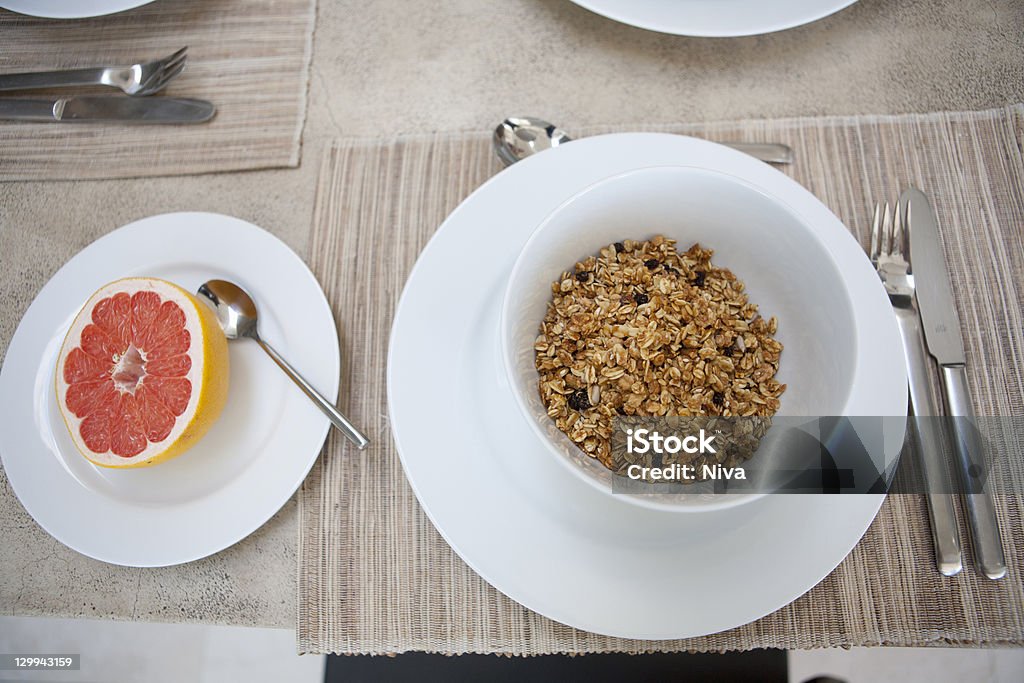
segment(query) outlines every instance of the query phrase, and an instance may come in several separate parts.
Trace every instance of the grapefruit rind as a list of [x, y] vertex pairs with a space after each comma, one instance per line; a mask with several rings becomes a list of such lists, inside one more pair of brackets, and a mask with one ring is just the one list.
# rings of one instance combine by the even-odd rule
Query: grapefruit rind
[[[198, 443], [220, 416], [227, 399], [229, 380], [229, 367], [227, 341], [211, 308], [177, 285], [157, 278], [125, 278], [108, 284], [96, 291], [83, 306], [72, 323], [61, 347], [55, 374], [56, 398], [66, 427], [76, 447], [89, 461], [98, 466], [118, 469], [148, 467], [177, 457]], [[188, 352], [192, 365], [186, 376], [191, 381], [192, 391], [184, 411], [177, 417], [169, 435], [158, 442], [150, 442], [138, 455], [123, 457], [110, 452], [96, 453], [86, 446], [80, 432], [82, 420], [68, 408], [66, 399], [69, 386], [64, 377], [64, 365], [70, 352], [81, 344], [83, 330], [91, 323], [93, 310], [101, 300], [123, 292], [130, 295], [142, 291], [155, 291], [162, 299], [175, 302], [185, 314], [185, 327], [192, 337]]]

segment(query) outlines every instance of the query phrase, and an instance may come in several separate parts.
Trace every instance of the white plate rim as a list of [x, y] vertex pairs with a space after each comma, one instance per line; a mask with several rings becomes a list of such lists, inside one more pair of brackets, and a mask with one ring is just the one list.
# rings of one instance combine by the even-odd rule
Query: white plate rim
[[[417, 281], [442, 242], [454, 238], [447, 234], [451, 226], [465, 221], [464, 214], [496, 185], [502, 185], [515, 196], [530, 196], [526, 188], [543, 192], [542, 183], [547, 182], [556, 186], [555, 194], [560, 196], [543, 198], [550, 206], [538, 214], [541, 218], [568, 196], [598, 179], [637, 168], [662, 164], [679, 165], [702, 165], [693, 161], [693, 155], [727, 158], [733, 173], [744, 177], [747, 173], [734, 173], [737, 166], [762, 178], [769, 176], [784, 184], [789, 184], [817, 204], [816, 217], [832, 221], [842, 232], [838, 237], [856, 245], [856, 241], [834, 215], [803, 188], [777, 171], [734, 151], [705, 141], [673, 135], [641, 133], [597, 136], [566, 146], [565, 150], [573, 149], [577, 171], [581, 165], [600, 166], [597, 176], [564, 181], [565, 173], [559, 174], [557, 161], [569, 161], [564, 157], [558, 158], [550, 152], [533, 157], [506, 170], [484, 183], [448, 217], [424, 249], [410, 275], [395, 314], [389, 351], [388, 374], [389, 415], [398, 452], [410, 484], [427, 516], [456, 553], [477, 573], [502, 593], [540, 614], [575, 627], [612, 636], [641, 639], [658, 639], [692, 637], [722, 630], [755, 620], [789, 603], [817, 584], [839, 564], [860, 539], [874, 518], [884, 499], [883, 495], [864, 495], [844, 497], [833, 501], [833, 512], [841, 508], [849, 523], [840, 544], [842, 552], [833, 551], [831, 557], [805, 576], [799, 589], [777, 597], [767, 609], [762, 604], [760, 609], [733, 623], [716, 623], [713, 628], [690, 630], [652, 630], [642, 625], [624, 625], [603, 619], [583, 619], [569, 609], [539, 599], [507, 576], [496, 576], [492, 565], [473, 548], [463, 529], [451, 532], [451, 511], [438, 509], [448, 504], [422, 485], [423, 470], [418, 467], [414, 449], [424, 450], [423, 446], [410, 443], [401, 435], [403, 421], [408, 419], [410, 404], [401, 394], [410, 388], [404, 378], [408, 366], [397, 367], [399, 358], [407, 352], [402, 349], [405, 319], [412, 315], [409, 293], [423, 284]], [[883, 291], [876, 279], [870, 294], [876, 306], [885, 303], [884, 335], [898, 342], [898, 331]], [[767, 504], [777, 511], [794, 505], [803, 506], [813, 497], [789, 496], [769, 496]], [[892, 354], [887, 361], [895, 375], [887, 380], [890, 389], [897, 383], [903, 359]], [[617, 149], [624, 159], [606, 163], [601, 160]], [[898, 399], [885, 402], [894, 415], [899, 414]], [[865, 257], [859, 266], [864, 285], [864, 267], [873, 274]], [[527, 226], [522, 237], [524, 243], [535, 226]], [[503, 203], [504, 209], [515, 212], [515, 208]], [[487, 226], [492, 230], [500, 230], [502, 226]], [[432, 355], [431, 361], [436, 363], [440, 360]], [[866, 414], [886, 411], [868, 410]], [[447, 441], [446, 450], [453, 446]]]
[[735, 2], [728, 3], [728, 7], [720, 7], [722, 11], [705, 14], [686, 11], [686, 0], [675, 0], [666, 10], [651, 5], [655, 0], [637, 3], [633, 0], [572, 0], [575, 4], [614, 21], [656, 32], [695, 37], [739, 37], [765, 34], [792, 28], [820, 20], [853, 4], [858, 0], [794, 0], [789, 0], [780, 12], [778, 3], [769, 2], [778, 13], [775, 17], [751, 21], [751, 10], [756, 10], [767, 4], [756, 0], [741, 0], [740, 4], [746, 5], [747, 12]]
[[[51, 277], [30, 304], [11, 339], [0, 374], [0, 398], [25, 414], [12, 420], [17, 424], [34, 424], [35, 430], [0, 429], [0, 458], [12, 490], [33, 519], [51, 536], [79, 553], [112, 564], [141, 567], [169, 566], [197, 560], [236, 544], [264, 524], [292, 497], [316, 461], [331, 423], [297, 390], [285, 399], [283, 421], [267, 438], [266, 448], [278, 447], [285, 437], [290, 448], [275, 460], [261, 456], [218, 490], [178, 505], [145, 505], [109, 499], [78, 484], [54, 454], [35, 463], [30, 457], [54, 448], [39, 431], [40, 409], [21, 395], [28, 385], [53, 373], [38, 366], [48, 357], [33, 334], [38, 328], [64, 330], [83, 301], [70, 301], [61, 291], [84, 272], [96, 278], [96, 261], [109, 251], [134, 243], [179, 245], [152, 263], [171, 262], [179, 254], [196, 254], [187, 243], [202, 245], [203, 250], [245, 245], [246, 254], [239, 261], [273, 259], [275, 269], [302, 284], [306, 305], [299, 308], [310, 313], [309, 324], [318, 334], [309, 336], [308, 345], [318, 365], [304, 370], [312, 382], [332, 400], [337, 396], [340, 379], [340, 350], [334, 317], [320, 284], [301, 258], [279, 238], [252, 223], [230, 216], [205, 212], [173, 212], [140, 219], [107, 233], [78, 252]], [[167, 544], [156, 550], [111, 545], [109, 530], [101, 528], [92, 536], [83, 533], [74, 517], [84, 512], [53, 505], [40, 475], [65, 496], [60, 500], [80, 503], [108, 522], [111, 514], [129, 512], [137, 517], [133, 524], [150, 523], [163, 534]], [[138, 264], [125, 264], [110, 271], [109, 282], [124, 274], [137, 274]], [[266, 375], [280, 371], [267, 359]], [[289, 423], [301, 430], [288, 437]], [[47, 344], [59, 344], [60, 340], [46, 339]], [[215, 265], [207, 264], [212, 271], [221, 270]], [[231, 505], [241, 505], [241, 515]], [[53, 391], [49, 386], [34, 391]], [[123, 533], [139, 533], [130, 528]]]
[[155, 0], [88, 0], [84, 2], [68, 0], [0, 0], [0, 8], [28, 16], [57, 19], [77, 19], [103, 16], [136, 8], [150, 3]]

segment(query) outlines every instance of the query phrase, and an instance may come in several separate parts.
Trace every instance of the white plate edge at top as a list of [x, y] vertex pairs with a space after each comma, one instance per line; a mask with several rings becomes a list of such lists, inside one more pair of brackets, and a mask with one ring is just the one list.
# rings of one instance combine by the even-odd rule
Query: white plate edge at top
[[[853, 4], [858, 0], [784, 0], [780, 3], [773, 0], [742, 0], [725, 3], [719, 2], [709, 11], [705, 0], [571, 0], [575, 4], [614, 21], [652, 31], [683, 36], [717, 38], [755, 36], [790, 29], [820, 20]], [[778, 14], [773, 17], [756, 17], [766, 5]], [[785, 8], [779, 13], [779, 5], [792, 5]], [[736, 7], [740, 3], [747, 7]]]
[[6, 9], [20, 14], [42, 18], [61, 19], [73, 19], [98, 17], [133, 9], [150, 3], [155, 0], [0, 0], [0, 9]]

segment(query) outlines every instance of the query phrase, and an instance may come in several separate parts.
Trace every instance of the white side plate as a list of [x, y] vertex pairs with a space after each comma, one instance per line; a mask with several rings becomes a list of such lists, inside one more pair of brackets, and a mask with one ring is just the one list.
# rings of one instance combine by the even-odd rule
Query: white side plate
[[128, 276], [160, 276], [194, 293], [201, 283], [215, 277], [235, 281], [250, 292], [259, 306], [261, 334], [330, 399], [338, 395], [340, 356], [334, 319], [320, 286], [302, 260], [284, 243], [259, 227], [235, 218], [209, 213], [173, 213], [146, 218], [109, 233], [79, 252], [52, 277], [29, 307], [11, 341], [0, 375], [0, 454], [12, 488], [28, 512], [51, 535], [82, 554], [111, 563], [132, 566], [163, 566], [196, 560], [234, 544], [266, 522], [294, 493], [315, 461], [330, 425], [327, 419], [254, 343], [246, 339], [230, 343], [230, 397], [219, 420], [196, 446], [178, 458], [147, 469], [123, 471], [95, 467], [76, 450], [61, 419], [54, 390], [54, 367], [66, 331], [84, 301], [104, 283]]

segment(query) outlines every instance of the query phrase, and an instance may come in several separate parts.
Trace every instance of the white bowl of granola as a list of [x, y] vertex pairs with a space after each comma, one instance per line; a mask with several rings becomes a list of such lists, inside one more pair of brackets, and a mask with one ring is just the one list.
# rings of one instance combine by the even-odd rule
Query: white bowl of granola
[[[621, 425], [620, 417], [671, 415], [795, 415], [818, 416], [865, 414], [864, 397], [854, 391], [858, 369], [863, 371], [857, 313], [844, 274], [844, 259], [865, 259], [847, 233], [841, 257], [827, 235], [780, 198], [738, 177], [705, 168], [670, 166], [638, 169], [600, 181], [567, 200], [544, 220], [527, 242], [512, 269], [501, 312], [502, 355], [511, 388], [522, 413], [546, 448], [582, 480], [610, 494], [626, 470], [608, 454], [612, 424]], [[708, 510], [744, 504], [764, 493], [702, 494], [681, 486], [683, 493], [615, 496], [634, 504], [674, 511]]]

